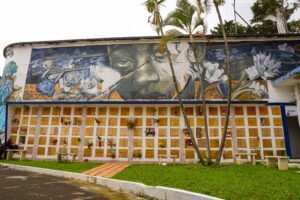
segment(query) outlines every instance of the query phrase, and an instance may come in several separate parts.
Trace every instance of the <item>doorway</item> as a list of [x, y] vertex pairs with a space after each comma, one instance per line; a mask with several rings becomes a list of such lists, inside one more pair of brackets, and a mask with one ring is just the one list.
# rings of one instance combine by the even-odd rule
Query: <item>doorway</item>
[[299, 124], [298, 119], [297, 117], [287, 117], [288, 124], [289, 138], [291, 153], [291, 158], [296, 159], [300, 159], [300, 128]]

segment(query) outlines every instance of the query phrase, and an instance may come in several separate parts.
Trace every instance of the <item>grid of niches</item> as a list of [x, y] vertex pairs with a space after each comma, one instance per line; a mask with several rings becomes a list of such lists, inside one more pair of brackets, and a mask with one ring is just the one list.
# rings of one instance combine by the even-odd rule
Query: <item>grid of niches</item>
[[[83, 116], [83, 107], [64, 106], [43, 107], [39, 134], [38, 149], [37, 153], [39, 157], [48, 157], [55, 156], [57, 151], [63, 148], [67, 148], [69, 152], [78, 153], [82, 123], [85, 123], [84, 130], [85, 135], [84, 146], [84, 157], [96, 159], [111, 159], [128, 160], [128, 135], [129, 131], [127, 124], [128, 119], [134, 119], [135, 123], [135, 127], [133, 131], [133, 160], [156, 160], [159, 155], [176, 155], [179, 159], [181, 146], [184, 149], [184, 155], [186, 159], [196, 159], [195, 151], [189, 143], [189, 136], [184, 132], [185, 126], [178, 106], [146, 106], [125, 106], [87, 107], [87, 111], [86, 116]], [[280, 108], [275, 106], [271, 107], [252, 105], [254, 106], [236, 106], [233, 108], [236, 127], [238, 151], [257, 152], [259, 158], [268, 155], [285, 155], [285, 148], [281, 117]], [[31, 107], [26, 106], [15, 108], [14, 114], [12, 122], [11, 137], [14, 141], [31, 152], [33, 147], [37, 125], [38, 107]], [[207, 107], [210, 143], [212, 152], [212, 157], [215, 158], [217, 153], [225, 120], [225, 111], [224, 106], [211, 105]], [[186, 106], [186, 111], [192, 128], [203, 155], [206, 155], [205, 148], [204, 120], [202, 108], [198, 106]], [[225, 150], [223, 154], [223, 159], [232, 159], [232, 141], [231, 134], [229, 134], [226, 141]], [[180, 146], [180, 134], [184, 135], [183, 145]], [[155, 135], [147, 134], [149, 129], [154, 130]], [[229, 125], [229, 132], [232, 131]]]
[[57, 152], [61, 151], [64, 149], [69, 152], [75, 153], [78, 151], [79, 143], [78, 138], [79, 138], [82, 114], [82, 108], [76, 107], [73, 108], [69, 107], [62, 107], [56, 106], [54, 107], [42, 107], [41, 125], [40, 126], [37, 156], [41, 158], [44, 157], [55, 157]]
[[14, 112], [14, 116], [11, 123], [11, 133], [10, 137], [14, 143], [18, 144], [20, 149], [27, 149], [27, 151], [30, 155], [32, 153], [34, 144], [34, 140], [36, 132], [37, 123], [38, 115], [38, 107], [31, 107], [25, 106], [27, 107], [17, 107]]
[[249, 106], [247, 107], [235, 107], [235, 120], [237, 133], [238, 149], [242, 151], [251, 152], [256, 152], [259, 158], [264, 158], [264, 156], [273, 155], [286, 155], [284, 136], [282, 125], [282, 120], [281, 116], [280, 107], [274, 106], [270, 107], [262, 106]]
[[157, 106], [147, 106], [145, 107], [135, 107], [133, 110], [133, 114], [136, 126], [133, 132], [133, 159], [136, 160], [142, 159], [147, 161], [156, 160], [158, 157], [158, 155], [176, 155], [179, 159], [179, 154], [180, 148], [179, 144], [180, 140], [180, 113], [178, 107], [173, 107], [163, 106], [165, 107]]
[[110, 159], [115, 158], [121, 160], [128, 160], [128, 136], [127, 121], [129, 117], [130, 107], [106, 107], [87, 107], [87, 113], [85, 129], [85, 138], [87, 143], [93, 144], [92, 147], [85, 146], [84, 151], [84, 157], [90, 157], [98, 159]]
[[[233, 118], [235, 121], [237, 140], [237, 151], [242, 152], [257, 153], [257, 158], [261, 159], [268, 155], [286, 155], [285, 146], [280, 107], [276, 106], [269, 107], [265, 106], [248, 105], [246, 106], [234, 106], [234, 117], [230, 116], [229, 121], [228, 132], [225, 144], [223, 155], [224, 160], [233, 158], [232, 135], [232, 122]], [[209, 106], [207, 110], [208, 116], [208, 122], [209, 126], [208, 131], [210, 142], [212, 158], [216, 158], [222, 135], [225, 122], [226, 108], [223, 106]], [[204, 131], [204, 119], [200, 108], [195, 107], [196, 114], [195, 119], [197, 128], [194, 128], [195, 133], [199, 132], [197, 129], [200, 129], [200, 136], [201, 138], [196, 137], [203, 156], [206, 156], [206, 148], [205, 150], [206, 143]], [[191, 153], [195, 151], [190, 147], [188, 155], [186, 150], [185, 158], [192, 159], [197, 155]], [[189, 114], [192, 115], [192, 109]], [[194, 124], [190, 122], [192, 126]]]

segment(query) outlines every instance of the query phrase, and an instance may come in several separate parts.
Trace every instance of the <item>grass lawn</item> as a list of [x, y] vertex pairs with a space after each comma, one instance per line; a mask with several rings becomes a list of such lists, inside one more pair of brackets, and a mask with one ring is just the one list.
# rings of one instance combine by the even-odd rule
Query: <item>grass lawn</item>
[[0, 163], [12, 164], [28, 166], [57, 170], [72, 172], [80, 173], [90, 169], [98, 166], [102, 164], [101, 163], [91, 162], [76, 162], [72, 163], [68, 162], [64, 163], [57, 163], [57, 161], [53, 161], [35, 160], [26, 160], [22, 161], [16, 160], [0, 160]]
[[290, 199], [300, 199], [300, 170], [290, 169], [287, 171], [279, 171], [278, 169], [274, 168], [269, 169], [262, 165], [253, 166], [251, 165], [231, 165], [215, 167], [204, 167], [197, 165], [177, 165], [173, 166], [143, 165], [131, 165], [122, 172], [112, 178], [133, 181], [155, 186], [164, 186], [182, 189], [205, 194], [221, 198], [228, 199]]

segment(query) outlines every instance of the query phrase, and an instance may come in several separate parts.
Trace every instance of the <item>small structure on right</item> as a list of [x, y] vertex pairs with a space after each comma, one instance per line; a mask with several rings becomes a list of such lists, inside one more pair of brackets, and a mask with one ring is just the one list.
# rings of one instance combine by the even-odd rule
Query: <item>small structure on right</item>
[[285, 135], [287, 144], [287, 155], [291, 158], [296, 159], [300, 159], [300, 144], [299, 146], [300, 138], [300, 115], [299, 117], [300, 109], [300, 62], [299, 66], [275, 78], [272, 82], [272, 89], [274, 90], [273, 94], [273, 99], [270, 99], [274, 102], [279, 101], [282, 99], [290, 98], [291, 100], [295, 102], [295, 105], [287, 106], [285, 108], [285, 112], [281, 114], [285, 115], [283, 119], [284, 127], [287, 134]]

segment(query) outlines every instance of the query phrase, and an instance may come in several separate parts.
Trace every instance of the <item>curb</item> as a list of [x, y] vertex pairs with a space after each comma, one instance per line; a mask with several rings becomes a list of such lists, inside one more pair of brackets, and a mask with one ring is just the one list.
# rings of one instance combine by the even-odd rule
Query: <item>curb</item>
[[119, 180], [87, 175], [78, 173], [69, 172], [40, 168], [25, 166], [9, 164], [4, 164], [0, 163], [0, 167], [1, 166], [7, 167], [11, 169], [20, 170], [24, 171], [61, 177], [74, 179], [79, 180], [98, 185], [106, 187], [114, 191], [128, 193], [139, 196], [152, 199], [163, 200], [183, 200], [181, 199], [188, 200], [222, 200], [218, 198], [198, 193], [191, 192], [184, 190], [166, 187], [160, 186], [148, 186], [144, 184], [135, 182]]
[[288, 167], [291, 168], [297, 168], [295, 169], [299, 168], [300, 170], [300, 163], [288, 163]]

